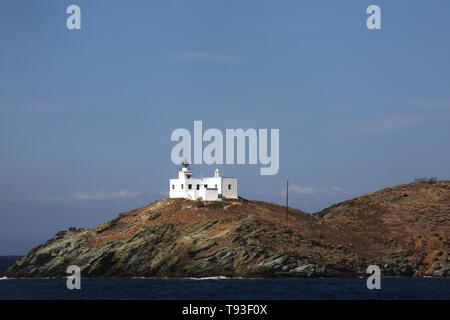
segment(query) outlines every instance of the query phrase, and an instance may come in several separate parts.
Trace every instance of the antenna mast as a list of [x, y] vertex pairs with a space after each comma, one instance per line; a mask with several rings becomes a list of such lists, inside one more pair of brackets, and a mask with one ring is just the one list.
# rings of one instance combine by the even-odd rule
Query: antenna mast
[[286, 190], [286, 223], [288, 220], [288, 187], [289, 185], [288, 186], [288, 181], [287, 179]]

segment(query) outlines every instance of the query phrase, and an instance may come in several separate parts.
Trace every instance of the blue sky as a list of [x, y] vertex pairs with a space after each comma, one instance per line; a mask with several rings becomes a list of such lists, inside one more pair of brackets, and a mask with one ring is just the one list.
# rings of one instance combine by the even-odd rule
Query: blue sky
[[[138, 207], [165, 196], [169, 178], [176, 176], [177, 167], [170, 161], [171, 132], [178, 127], [193, 131], [193, 120], [202, 120], [204, 128], [280, 128], [280, 170], [276, 176], [260, 176], [258, 165], [220, 165], [223, 175], [239, 177], [239, 193], [249, 198], [282, 203], [286, 178], [291, 182], [291, 206], [311, 212], [324, 208], [333, 203], [388, 186], [413, 181], [415, 177], [432, 176], [449, 180], [450, 172], [450, 40], [450, 3], [446, 1], [239, 1], [68, 1], [58, 0], [38, 1], [2, 0], [0, 6], [0, 254], [23, 254], [58, 231], [73, 226], [87, 227], [106, 221], [121, 212]], [[366, 27], [366, 7], [371, 4], [380, 5], [382, 13], [382, 30], [369, 31]], [[66, 27], [66, 7], [72, 4], [81, 6], [82, 30], [69, 31]], [[216, 166], [193, 166], [194, 172], [210, 175]]]

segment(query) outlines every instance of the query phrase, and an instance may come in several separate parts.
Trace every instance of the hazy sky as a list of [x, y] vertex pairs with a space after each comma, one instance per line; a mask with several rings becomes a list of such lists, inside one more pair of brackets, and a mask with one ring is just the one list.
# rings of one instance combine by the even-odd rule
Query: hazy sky
[[[291, 206], [312, 212], [322, 209], [333, 203], [388, 186], [413, 181], [415, 177], [434, 176], [440, 179], [450, 179], [450, 1], [312, 1], [166, 1], [59, 0], [37, 1], [1, 0], [0, 5], [0, 254], [22, 254], [68, 226], [87, 227], [109, 220], [120, 212], [139, 207], [167, 195], [169, 178], [176, 177], [178, 167], [170, 162], [170, 152], [174, 144], [169, 137], [175, 128], [193, 129], [193, 120], [202, 120], [204, 128], [280, 128], [280, 170], [276, 176], [260, 176], [258, 165], [222, 165], [222, 175], [239, 177], [239, 195], [253, 199], [282, 202], [286, 178], [291, 182]], [[366, 7], [371, 4], [380, 5], [382, 12], [382, 30], [369, 31], [366, 27]], [[70, 31], [66, 28], [66, 7], [72, 4], [81, 6], [82, 29]], [[194, 173], [212, 176], [215, 166], [193, 166]]]

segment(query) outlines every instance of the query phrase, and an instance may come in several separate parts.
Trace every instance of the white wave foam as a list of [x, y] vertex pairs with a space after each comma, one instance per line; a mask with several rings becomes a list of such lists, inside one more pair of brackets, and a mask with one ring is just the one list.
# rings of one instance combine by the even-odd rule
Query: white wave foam
[[[196, 280], [216, 280], [229, 279], [233, 279], [231, 278], [229, 278], [225, 276], [214, 276], [210, 277], [199, 277], [201, 278], [190, 277], [187, 279]], [[236, 278], [232, 278], [234, 279], [236, 279]]]
[[5, 277], [1, 277], [0, 280], [6, 280], [10, 278]]

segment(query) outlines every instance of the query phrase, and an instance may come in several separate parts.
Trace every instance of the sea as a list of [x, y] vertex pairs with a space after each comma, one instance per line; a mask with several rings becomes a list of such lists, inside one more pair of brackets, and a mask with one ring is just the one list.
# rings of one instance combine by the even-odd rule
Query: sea
[[[219, 299], [226, 300], [336, 300], [373, 300], [394, 299], [406, 300], [427, 299], [450, 300], [450, 278], [381, 278], [381, 290], [369, 290], [366, 284], [367, 278], [324, 278], [302, 279], [258, 279], [228, 278], [219, 276], [210, 278], [178, 278], [174, 279], [148, 278], [130, 278], [122, 279], [100, 278], [81, 278], [81, 288], [69, 290], [66, 283], [68, 279], [54, 278], [22, 279], [8, 278], [0, 278], [0, 300], [31, 299], [48, 300], [121, 299], [149, 299], [170, 300], [174, 299], [201, 300]], [[0, 271], [4, 270], [19, 257], [0, 257]]]

